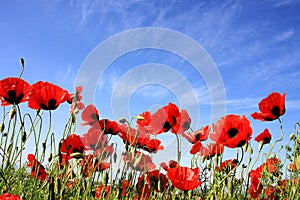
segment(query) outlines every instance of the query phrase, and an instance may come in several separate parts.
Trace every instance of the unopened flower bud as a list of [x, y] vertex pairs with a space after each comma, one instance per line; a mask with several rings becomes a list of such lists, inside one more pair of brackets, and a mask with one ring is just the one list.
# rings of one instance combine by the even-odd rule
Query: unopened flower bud
[[14, 106], [10, 111], [9, 114], [9, 118], [11, 121], [14, 117], [16, 113], [16, 110]]
[[22, 142], [24, 143], [25, 142], [27, 138], [27, 134], [25, 130], [22, 134]]
[[53, 156], [51, 152], [48, 158], [48, 162], [51, 162]]
[[262, 140], [261, 142], [259, 142], [258, 152], [261, 152], [262, 149], [264, 144], [263, 144]]
[[9, 154], [11, 153], [13, 145], [13, 143], [10, 143], [7, 148], [6, 150], [6, 154], [10, 155]]
[[290, 140], [293, 140], [295, 137], [294, 133], [291, 133], [289, 137]]
[[120, 118], [118, 121], [121, 123], [126, 123], [128, 121], [124, 118]]
[[0, 132], [2, 133], [3, 132], [5, 128], [5, 124], [3, 123], [1, 123], [0, 126]]
[[144, 120], [144, 117], [138, 115], [137, 117], [136, 115], [136, 119], [140, 120]]
[[249, 153], [252, 155], [253, 153], [253, 149], [250, 145], [248, 148]]
[[76, 122], [76, 117], [74, 113], [72, 113], [71, 116], [71, 123], [74, 125]]
[[243, 147], [244, 152], [247, 152], [249, 143], [246, 143]]
[[25, 63], [24, 61], [24, 58], [20, 58], [20, 62], [22, 66], [23, 68]]

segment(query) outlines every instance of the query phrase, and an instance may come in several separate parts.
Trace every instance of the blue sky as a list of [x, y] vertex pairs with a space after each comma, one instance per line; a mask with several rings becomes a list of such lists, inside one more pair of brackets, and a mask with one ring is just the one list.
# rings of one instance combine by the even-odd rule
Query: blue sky
[[[286, 114], [282, 117], [286, 135], [292, 133], [294, 123], [299, 121], [300, 101], [300, 13], [300, 0], [232, 1], [150, 1], [133, 0], [119, 1], [97, 0], [93, 1], [83, 0], [64, 1], [60, 0], [50, 1], [17, 1], [1, 1], [0, 6], [0, 79], [10, 76], [18, 76], [20, 71], [19, 58], [25, 57], [26, 67], [23, 78], [31, 84], [40, 80], [52, 82], [72, 91], [81, 66], [83, 62], [97, 45], [116, 34], [136, 28], [149, 27], [158, 27], [173, 30], [189, 37], [201, 45], [214, 62], [222, 78], [226, 94], [226, 113], [246, 114], [251, 121], [255, 136], [266, 128], [270, 128], [275, 138], [279, 136], [278, 122], [270, 122], [264, 123], [252, 120], [249, 114], [258, 110], [258, 102], [272, 92], [276, 91], [281, 93], [286, 92]], [[154, 80], [151, 84], [142, 86], [130, 94], [130, 101], [118, 106], [128, 108], [129, 115], [134, 116], [145, 110], [155, 110], [160, 106], [172, 102], [178, 103], [178, 97], [183, 97], [184, 105], [197, 106], [200, 113], [198, 121], [193, 121], [191, 126], [195, 129], [211, 122], [211, 97], [204, 80], [187, 61], [180, 57], [171, 53], [155, 49], [143, 49], [123, 55], [108, 66], [103, 76], [96, 80], [95, 103], [103, 117], [115, 118], [112, 107], [112, 98], [113, 92], [122, 92], [129, 90], [142, 77], [152, 76], [156, 73], [147, 72], [139, 76], [131, 76], [130, 82], [117, 89], [119, 81], [131, 70], [149, 63], [160, 64], [167, 67], [183, 77], [191, 87], [197, 101], [190, 102], [189, 94], [179, 90], [175, 94], [169, 90], [173, 87], [179, 87], [173, 76], [166, 76], [169, 84], [164, 87]], [[56, 113], [57, 118], [67, 119], [68, 105], [61, 107]]]

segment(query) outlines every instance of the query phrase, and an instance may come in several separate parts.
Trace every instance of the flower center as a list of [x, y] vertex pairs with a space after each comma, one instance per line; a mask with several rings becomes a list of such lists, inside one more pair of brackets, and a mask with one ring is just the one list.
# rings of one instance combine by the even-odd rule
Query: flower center
[[232, 138], [236, 136], [238, 132], [238, 129], [234, 128], [231, 128], [227, 133], [230, 139], [231, 138]]

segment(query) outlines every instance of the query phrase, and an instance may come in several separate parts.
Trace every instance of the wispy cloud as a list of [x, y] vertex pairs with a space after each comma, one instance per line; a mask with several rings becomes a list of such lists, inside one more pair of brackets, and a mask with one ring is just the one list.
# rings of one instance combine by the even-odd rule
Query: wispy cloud
[[280, 7], [290, 5], [298, 2], [299, 4], [299, 1], [297, 0], [273, 0], [274, 6], [275, 7]]
[[275, 35], [274, 41], [277, 42], [281, 42], [287, 40], [292, 37], [295, 33], [294, 34], [294, 29], [292, 28], [288, 30], [276, 36]]

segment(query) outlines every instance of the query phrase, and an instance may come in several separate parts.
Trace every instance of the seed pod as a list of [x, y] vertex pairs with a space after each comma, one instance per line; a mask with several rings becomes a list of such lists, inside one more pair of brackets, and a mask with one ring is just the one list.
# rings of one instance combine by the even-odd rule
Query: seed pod
[[14, 117], [16, 113], [16, 110], [14, 106], [10, 111], [9, 114], [9, 118], [11, 121]]
[[24, 143], [25, 142], [27, 138], [27, 134], [25, 130], [22, 134], [22, 142]]
[[126, 123], [128, 121], [124, 118], [120, 118], [118, 121], [121, 123]]
[[1, 123], [0, 128], [0, 132], [2, 133], [3, 132], [5, 128], [5, 124], [3, 123]]

